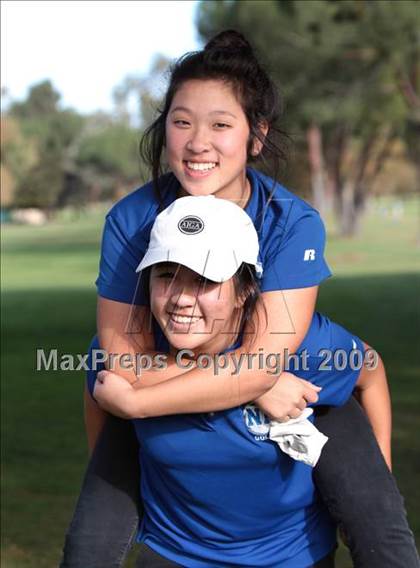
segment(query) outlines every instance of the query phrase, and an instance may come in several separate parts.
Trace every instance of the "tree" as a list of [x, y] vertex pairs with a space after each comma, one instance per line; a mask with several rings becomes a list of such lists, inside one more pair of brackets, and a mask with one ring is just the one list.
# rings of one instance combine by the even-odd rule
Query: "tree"
[[14, 203], [17, 188], [22, 181], [28, 176], [30, 170], [38, 160], [38, 154], [36, 145], [33, 140], [28, 140], [23, 134], [18, 119], [9, 116], [1, 115], [1, 170], [2, 174], [1, 193], [1, 203], [2, 207], [11, 207]]
[[64, 173], [61, 167], [60, 156], [51, 152], [41, 156], [40, 160], [29, 171], [27, 176], [21, 181], [16, 192], [15, 201], [15, 205], [19, 207], [36, 207], [50, 211], [55, 208], [59, 196], [63, 189]]
[[48, 79], [31, 87], [26, 100], [22, 102], [16, 102], [12, 105], [10, 110], [11, 114], [23, 119], [28, 118], [33, 118], [48, 117], [53, 114], [58, 112], [58, 103], [61, 97], [59, 93], [54, 88], [52, 84]]
[[[44, 81], [30, 88], [26, 101], [13, 103], [10, 108], [8, 120], [17, 124], [20, 133], [19, 144], [9, 145], [7, 151], [8, 160], [11, 164], [11, 170], [16, 173], [15, 204], [22, 207], [38, 207], [45, 208], [50, 210], [63, 202], [62, 193], [66, 188], [67, 172], [74, 169], [74, 157], [85, 119], [70, 109], [61, 110], [59, 106], [60, 94], [55, 90], [50, 81]], [[36, 155], [36, 159], [32, 160], [29, 167], [23, 167], [26, 161], [21, 161], [22, 156], [28, 155], [27, 147], [32, 149], [31, 156]]]
[[[146, 75], [130, 75], [124, 78], [122, 82], [116, 86], [113, 92], [114, 103], [116, 108], [116, 117], [119, 122], [123, 122], [127, 125], [132, 124], [138, 127], [144, 128], [152, 122], [163, 95], [165, 84], [165, 77], [170, 64], [169, 58], [159, 53], [154, 56], [149, 71]], [[135, 98], [138, 116], [129, 115], [128, 102], [130, 98]]]
[[398, 76], [407, 77], [407, 63], [418, 52], [419, 38], [418, 29], [420, 16], [416, 2], [406, 1], [315, 0], [302, 2], [298, 0], [229, 1], [200, 2], [197, 23], [202, 39], [207, 39], [222, 29], [233, 27], [243, 32], [259, 51], [285, 96], [288, 124], [306, 136], [312, 179], [313, 196], [317, 206], [322, 209], [328, 187], [334, 198], [336, 215], [341, 234], [355, 233], [371, 185], [386, 157], [394, 137], [402, 133], [409, 111], [400, 87]]
[[139, 137], [137, 131], [122, 123], [110, 122], [110, 123], [85, 134], [80, 143], [75, 161], [78, 169], [87, 183], [93, 187], [102, 186], [102, 190], [95, 193], [115, 198], [125, 191], [124, 189], [127, 184], [131, 185], [139, 178], [140, 170], [140, 161], [138, 149]]

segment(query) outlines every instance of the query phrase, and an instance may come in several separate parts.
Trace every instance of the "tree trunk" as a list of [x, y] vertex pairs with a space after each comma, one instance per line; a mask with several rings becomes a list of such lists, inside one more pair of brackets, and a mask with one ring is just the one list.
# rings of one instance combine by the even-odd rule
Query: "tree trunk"
[[338, 220], [339, 230], [340, 235], [344, 237], [350, 237], [354, 236], [360, 231], [361, 223], [365, 209], [367, 195], [367, 191], [362, 189], [365, 186], [356, 186], [354, 180], [348, 179], [344, 184], [341, 196], [340, 216]]
[[318, 210], [322, 217], [324, 216], [329, 207], [328, 207], [326, 186], [325, 179], [325, 174], [322, 141], [322, 133], [320, 127], [313, 122], [307, 130], [307, 139], [309, 163], [310, 165], [312, 191], [314, 207]]
[[[406, 136], [407, 142], [408, 154], [414, 165], [416, 170], [417, 186], [416, 191], [420, 196], [420, 111], [415, 112], [413, 111], [411, 116], [407, 120]], [[417, 233], [417, 244], [420, 245], [420, 226], [418, 226]]]
[[343, 196], [344, 186], [342, 176], [342, 162], [349, 138], [348, 127], [344, 124], [340, 124], [335, 130], [329, 143], [327, 154], [327, 168], [328, 182], [331, 194], [333, 198], [334, 210], [334, 214], [340, 234], [343, 222], [343, 218], [348, 216], [343, 209]]
[[[382, 148], [374, 158], [372, 155], [380, 135], [375, 131], [365, 139], [359, 150], [352, 160], [354, 166], [350, 168], [351, 172], [344, 179], [342, 173], [342, 162], [344, 158], [346, 147], [349, 137], [345, 130], [338, 131], [338, 135], [334, 139], [331, 154], [333, 158], [330, 165], [330, 176], [333, 182], [335, 201], [335, 211], [339, 235], [347, 237], [351, 237], [359, 232], [368, 194], [368, 191], [388, 154], [391, 132], [389, 128], [381, 134], [384, 141]], [[368, 169], [372, 171], [368, 176]]]

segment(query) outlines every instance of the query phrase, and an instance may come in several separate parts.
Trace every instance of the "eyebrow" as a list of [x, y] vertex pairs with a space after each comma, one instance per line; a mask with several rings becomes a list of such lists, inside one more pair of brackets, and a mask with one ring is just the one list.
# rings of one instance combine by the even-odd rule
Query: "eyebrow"
[[164, 269], [173, 268], [179, 266], [177, 263], [175, 263], [168, 261], [162, 261], [164, 262], [160, 262], [155, 265], [156, 269]]
[[[210, 115], [219, 114], [228, 115], [236, 119], [237, 117], [232, 113], [228, 111], [224, 110], [214, 110], [209, 113]], [[185, 107], [181, 106], [176, 106], [171, 112], [171, 114], [177, 111], [181, 111], [186, 112], [190, 114], [192, 114], [191, 110]]]

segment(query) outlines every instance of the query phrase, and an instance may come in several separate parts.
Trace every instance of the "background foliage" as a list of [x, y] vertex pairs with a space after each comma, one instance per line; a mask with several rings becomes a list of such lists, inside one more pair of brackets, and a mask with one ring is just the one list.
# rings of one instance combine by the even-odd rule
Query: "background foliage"
[[[203, 43], [216, 33], [227, 28], [239, 29], [249, 39], [282, 92], [285, 104], [283, 127], [291, 135], [290, 160], [280, 180], [311, 199], [322, 214], [333, 210], [338, 231], [345, 236], [358, 232], [369, 194], [394, 191], [409, 193], [418, 190], [420, 175], [420, 12], [417, 1], [312, 0], [307, 2], [299, 0], [219, 0], [199, 3], [197, 15], [197, 28]], [[32, 86], [25, 101], [12, 101], [2, 116], [2, 204], [3, 208], [40, 207], [50, 215], [67, 204], [78, 207], [101, 200], [116, 199], [147, 179], [148, 174], [138, 155], [138, 143], [143, 130], [155, 116], [164, 89], [169, 60], [157, 53], [146, 76], [128, 75], [114, 89], [114, 112], [83, 116], [60, 105], [60, 95], [49, 80]], [[393, 168], [387, 171], [387, 183], [380, 177], [391, 162]]]

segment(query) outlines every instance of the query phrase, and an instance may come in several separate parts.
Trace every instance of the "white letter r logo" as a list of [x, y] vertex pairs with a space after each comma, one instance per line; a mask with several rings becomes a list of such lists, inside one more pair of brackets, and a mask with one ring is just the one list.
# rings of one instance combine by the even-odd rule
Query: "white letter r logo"
[[315, 260], [315, 250], [313, 249], [306, 249], [304, 253], [304, 261], [313, 260]]

